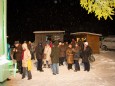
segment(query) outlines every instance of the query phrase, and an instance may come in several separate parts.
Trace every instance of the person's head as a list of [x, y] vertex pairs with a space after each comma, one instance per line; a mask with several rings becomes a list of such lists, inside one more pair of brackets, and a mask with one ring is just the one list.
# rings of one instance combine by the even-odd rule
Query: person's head
[[78, 44], [75, 44], [75, 47], [78, 47]]
[[46, 43], [46, 46], [50, 46], [49, 43]]
[[65, 42], [65, 44], [68, 44], [68, 42]]
[[18, 47], [19, 43], [19, 41], [15, 41], [14, 45], [16, 46], [14, 47]]
[[67, 46], [70, 48], [72, 48], [72, 45], [70, 44]]
[[27, 41], [24, 41], [24, 43], [27, 43]]
[[27, 42], [30, 44], [31, 44], [31, 41]]
[[61, 41], [60, 43], [59, 41], [59, 46], [62, 45]]
[[82, 42], [82, 41], [81, 37], [78, 41], [78, 42]]
[[42, 46], [42, 43], [40, 42], [39, 41], [38, 46]]
[[27, 44], [25, 43], [23, 43], [22, 46], [23, 50], [27, 50], [28, 48]]
[[72, 39], [72, 42], [76, 40], [74, 39]]
[[84, 42], [84, 47], [87, 47], [88, 46], [88, 42]]
[[59, 42], [57, 41], [56, 40], [53, 44], [55, 45], [53, 46], [58, 46]]
[[62, 42], [61, 45], [64, 45], [64, 42]]

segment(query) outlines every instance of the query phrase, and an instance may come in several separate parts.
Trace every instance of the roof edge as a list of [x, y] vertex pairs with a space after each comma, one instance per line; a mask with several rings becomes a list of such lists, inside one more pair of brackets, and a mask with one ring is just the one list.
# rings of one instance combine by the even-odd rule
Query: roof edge
[[94, 33], [88, 32], [78, 32], [74, 33], [69, 33], [72, 35], [84, 34], [96, 35], [101, 36], [103, 35], [101, 34]]
[[66, 31], [35, 31], [32, 33], [64, 33]]

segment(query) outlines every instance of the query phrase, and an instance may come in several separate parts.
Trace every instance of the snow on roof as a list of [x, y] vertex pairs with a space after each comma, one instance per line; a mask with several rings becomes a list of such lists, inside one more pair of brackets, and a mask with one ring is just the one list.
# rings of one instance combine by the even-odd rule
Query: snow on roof
[[92, 33], [88, 32], [77, 32], [75, 33], [71, 33], [71, 35], [75, 35], [84, 34], [88, 34], [101, 36], [103, 35], [101, 34]]
[[32, 33], [64, 33], [66, 31], [35, 31]]

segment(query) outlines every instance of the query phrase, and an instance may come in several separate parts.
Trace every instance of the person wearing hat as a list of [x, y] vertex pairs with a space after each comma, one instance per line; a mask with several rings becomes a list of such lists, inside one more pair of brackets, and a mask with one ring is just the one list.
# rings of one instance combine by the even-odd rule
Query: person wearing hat
[[84, 42], [84, 49], [82, 55], [83, 53], [82, 61], [84, 64], [84, 71], [90, 71], [90, 63], [88, 59], [91, 55], [92, 54], [92, 50], [90, 46], [89, 47], [88, 42]]
[[22, 45], [18, 42], [20, 41], [15, 41], [14, 45], [15, 45], [14, 51], [13, 49], [15, 55], [15, 59], [17, 63], [17, 65], [18, 73], [19, 71], [21, 75], [22, 73], [22, 61], [21, 57], [22, 53]]
[[38, 45], [37, 45], [35, 50], [36, 54], [37, 64], [37, 70], [40, 70], [38, 71], [43, 72], [42, 66], [43, 54], [43, 49], [44, 51], [42, 44], [43, 43], [38, 43]]
[[64, 61], [66, 57], [66, 48], [63, 42], [62, 42], [60, 43], [59, 44], [59, 51], [60, 49], [59, 58], [59, 66], [63, 65]]

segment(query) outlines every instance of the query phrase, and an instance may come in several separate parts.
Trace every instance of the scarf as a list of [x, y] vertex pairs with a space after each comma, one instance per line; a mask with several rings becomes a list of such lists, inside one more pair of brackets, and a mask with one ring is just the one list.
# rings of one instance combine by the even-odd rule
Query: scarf
[[24, 58], [24, 53], [26, 50], [26, 49], [22, 51], [21, 59], [23, 60]]

